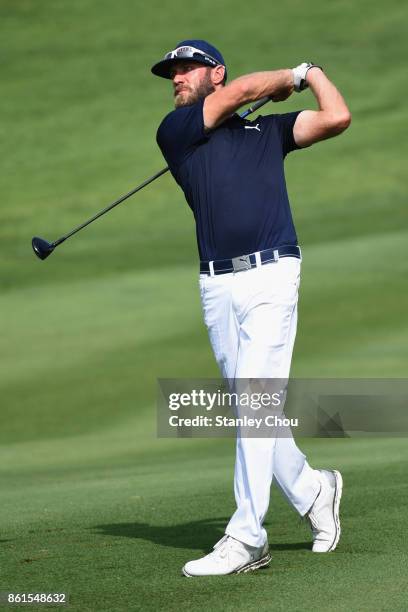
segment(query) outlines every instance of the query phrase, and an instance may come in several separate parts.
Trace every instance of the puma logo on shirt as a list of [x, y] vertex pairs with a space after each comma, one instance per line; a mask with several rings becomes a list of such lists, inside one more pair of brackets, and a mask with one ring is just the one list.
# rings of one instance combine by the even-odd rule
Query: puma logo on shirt
[[254, 129], [259, 131], [259, 132], [261, 131], [259, 127], [259, 124], [254, 125], [256, 126], [244, 126], [246, 130], [247, 129]]

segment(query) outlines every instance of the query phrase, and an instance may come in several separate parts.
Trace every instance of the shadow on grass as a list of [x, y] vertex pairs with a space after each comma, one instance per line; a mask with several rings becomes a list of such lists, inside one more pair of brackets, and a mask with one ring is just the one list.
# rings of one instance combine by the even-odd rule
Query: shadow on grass
[[[224, 534], [225, 527], [229, 520], [228, 516], [210, 519], [205, 519], [172, 526], [160, 526], [134, 522], [98, 525], [89, 528], [102, 535], [131, 538], [145, 540], [164, 546], [175, 548], [200, 550], [204, 552], [211, 550], [213, 546]], [[310, 542], [297, 542], [295, 543], [285, 543], [271, 544], [271, 550], [295, 550], [310, 549]]]
[[280, 551], [301, 550], [306, 550], [311, 551], [311, 541], [306, 542], [284, 543], [270, 543], [271, 552], [276, 551]]

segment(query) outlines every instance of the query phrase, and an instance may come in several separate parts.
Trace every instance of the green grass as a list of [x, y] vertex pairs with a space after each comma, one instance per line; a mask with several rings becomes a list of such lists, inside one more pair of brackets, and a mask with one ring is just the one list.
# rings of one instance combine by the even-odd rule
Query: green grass
[[[157, 377], [209, 377], [218, 375], [201, 318], [198, 292], [194, 224], [183, 196], [168, 174], [62, 246], [45, 263], [34, 259], [29, 242], [34, 234], [54, 239], [165, 166], [155, 142], [156, 126], [171, 107], [170, 83], [150, 76], [150, 66], [178, 41], [190, 36], [206, 37], [222, 48], [232, 77], [254, 70], [292, 66], [307, 58], [321, 63], [348, 100], [353, 116], [352, 126], [343, 136], [289, 156], [286, 165], [288, 188], [304, 256], [298, 332], [292, 374], [301, 377], [405, 377], [408, 364], [406, 178], [406, 5], [393, 0], [385, 7], [377, 0], [272, 4], [263, 0], [250, 10], [241, 2], [173, 4], [72, 0], [3, 0], [0, 5], [2, 95], [0, 99], [1, 186], [0, 331], [2, 354], [0, 373], [0, 475], [1, 481], [0, 590], [68, 591], [72, 610], [237, 610], [406, 611], [406, 523], [408, 454], [405, 439], [306, 440], [302, 446], [313, 465], [339, 468], [344, 474], [343, 535], [335, 555], [311, 555], [308, 529], [274, 489], [267, 525], [274, 557], [270, 568], [250, 575], [189, 581], [180, 576], [181, 565], [211, 548], [234, 509], [232, 478], [234, 452], [232, 440], [158, 440], [155, 419]], [[273, 113], [315, 106], [310, 91], [269, 109]]]
[[[66, 591], [70, 593], [72, 608], [80, 610], [234, 609], [267, 610], [404, 610], [407, 554], [403, 536], [406, 532], [405, 509], [408, 501], [406, 477], [406, 441], [323, 440], [305, 445], [319, 465], [334, 464], [342, 470], [346, 484], [343, 517], [344, 536], [338, 551], [332, 555], [313, 555], [309, 549], [309, 532], [274, 489], [268, 526], [273, 557], [270, 567], [253, 575], [188, 581], [180, 575], [180, 568], [187, 559], [200, 556], [219, 538], [233, 508], [231, 480], [232, 464], [232, 446], [208, 441], [181, 441], [133, 449], [134, 439], [126, 425], [116, 435], [125, 447], [111, 455], [97, 447], [97, 436], [84, 436], [64, 440], [59, 447], [66, 460], [62, 466], [60, 456], [52, 467], [55, 449], [52, 443], [41, 443], [36, 447], [41, 459], [34, 457], [36, 480], [30, 467], [12, 469], [4, 476], [8, 492], [2, 511], [9, 519], [1, 546], [7, 561], [2, 577], [2, 585], [32, 591], [38, 589]], [[14, 452], [21, 462], [22, 445], [15, 445]], [[109, 437], [101, 436], [100, 445], [113, 445]], [[32, 446], [26, 445], [26, 461]]]

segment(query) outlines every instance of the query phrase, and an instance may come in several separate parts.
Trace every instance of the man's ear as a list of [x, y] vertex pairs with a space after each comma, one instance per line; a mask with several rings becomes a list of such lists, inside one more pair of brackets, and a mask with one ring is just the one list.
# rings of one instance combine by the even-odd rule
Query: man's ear
[[219, 85], [223, 82], [225, 74], [225, 67], [222, 65], [218, 65], [212, 69], [212, 80], [214, 85]]

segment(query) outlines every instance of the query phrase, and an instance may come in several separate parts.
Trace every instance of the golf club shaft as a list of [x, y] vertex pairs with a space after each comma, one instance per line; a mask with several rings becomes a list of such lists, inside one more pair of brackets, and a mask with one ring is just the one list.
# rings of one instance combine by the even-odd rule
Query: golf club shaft
[[53, 247], [57, 246], [76, 233], [112, 209], [127, 199], [165, 173], [169, 170], [168, 166], [160, 171], [126, 194], [122, 196], [114, 202], [106, 207], [101, 211], [88, 220], [54, 242]]
[[267, 97], [264, 97], [256, 102], [250, 107], [240, 114], [241, 119], [242, 118], [246, 118], [249, 114], [251, 114], [270, 101], [271, 98]]
[[[52, 243], [52, 247], [56, 247], [69, 238], [118, 205], [164, 174], [170, 169], [167, 167], [157, 172], [157, 173], [129, 192], [121, 197], [111, 204], [107, 206], [88, 220], [83, 223]], [[250, 107], [240, 114], [240, 118], [245, 118], [250, 114], [254, 112], [269, 101], [270, 97], [264, 97], [256, 102]]]

